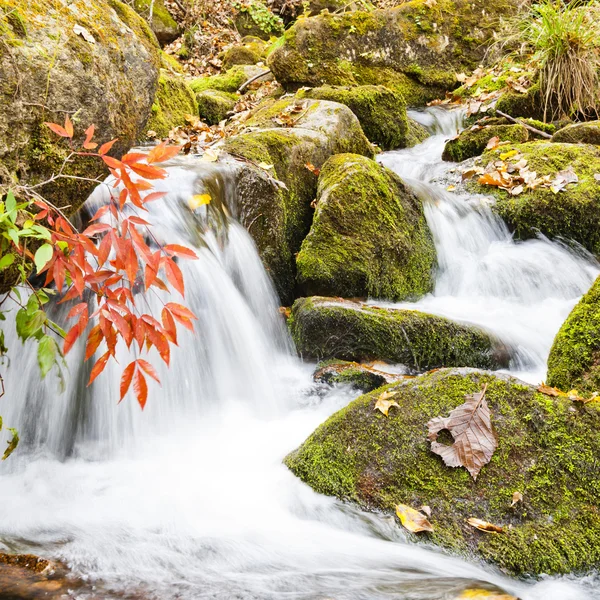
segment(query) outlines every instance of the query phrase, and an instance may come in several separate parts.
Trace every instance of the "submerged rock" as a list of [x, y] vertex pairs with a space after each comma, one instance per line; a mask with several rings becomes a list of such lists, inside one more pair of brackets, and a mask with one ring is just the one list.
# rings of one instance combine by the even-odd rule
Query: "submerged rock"
[[575, 307], [559, 331], [554, 341], [548, 360], [548, 371], [547, 380], [548, 384], [565, 391], [575, 389], [586, 397], [596, 392], [600, 393], [600, 277], [588, 292]]
[[442, 157], [443, 161], [461, 162], [469, 158], [481, 155], [486, 149], [487, 144], [491, 138], [498, 137], [500, 141], [508, 141], [516, 143], [520, 143], [527, 142], [529, 138], [528, 130], [522, 125], [490, 125], [472, 129], [467, 129], [460, 133], [455, 139], [449, 140], [446, 144]]
[[334, 359], [320, 363], [317, 368], [313, 376], [315, 381], [332, 385], [343, 384], [349, 385], [364, 392], [369, 392], [382, 386], [396, 381], [403, 377], [402, 375], [397, 375], [379, 370], [372, 367], [354, 362], [344, 361]]
[[400, 300], [420, 297], [433, 289], [434, 282], [433, 271], [436, 260], [435, 247], [425, 219], [421, 202], [396, 174], [367, 157], [350, 154], [342, 154], [330, 158], [323, 167], [319, 178], [316, 208], [310, 232], [303, 242], [296, 260], [298, 282], [303, 294], [351, 297], [373, 297]]
[[299, 299], [293, 305], [291, 318], [288, 322], [298, 352], [305, 358], [321, 360], [335, 358], [352, 361], [371, 360], [381, 360], [391, 363], [401, 363], [416, 371], [422, 371], [445, 366], [472, 366], [482, 368], [499, 368], [508, 364], [508, 356], [505, 348], [489, 334], [474, 326], [454, 322], [448, 319], [413, 310], [387, 309], [334, 298], [313, 297]]
[[561, 129], [554, 134], [552, 138], [552, 142], [562, 143], [587, 144], [600, 145], [600, 121], [592, 121], [569, 125]]
[[[276, 102], [271, 102], [259, 109], [247, 124], [258, 129], [227, 139], [221, 146], [224, 151], [239, 159], [236, 180], [238, 217], [254, 239], [264, 264], [273, 279], [283, 304], [293, 303], [295, 286], [295, 256], [311, 225], [312, 213], [311, 203], [315, 198], [317, 187], [317, 176], [305, 166], [311, 164], [318, 169], [334, 154], [349, 152], [373, 156], [373, 149], [365, 136], [355, 115], [346, 106], [324, 101], [307, 100], [299, 112], [294, 106], [294, 100], [287, 99]], [[285, 127], [279, 122], [281, 114], [292, 120], [293, 127]]]
[[[600, 403], [576, 408], [570, 400], [542, 395], [531, 386], [513, 378], [468, 369], [439, 371], [391, 385], [359, 398], [335, 414], [315, 431], [299, 448], [286, 457], [285, 463], [294, 473], [318, 492], [355, 503], [364, 508], [394, 514], [395, 504], [406, 504], [417, 509], [423, 505], [429, 505], [434, 532], [430, 534], [405, 534], [412, 541], [438, 545], [454, 552], [484, 559], [513, 574], [555, 574], [597, 568], [600, 564], [600, 478], [597, 467], [600, 457]], [[434, 417], [444, 416], [464, 402], [465, 395], [479, 391], [487, 383], [486, 397], [499, 445], [475, 482], [464, 468], [450, 468], [431, 450], [427, 437], [427, 422]], [[398, 392], [393, 398], [400, 406], [391, 408], [387, 417], [374, 409], [378, 397], [384, 390]], [[483, 533], [466, 523], [471, 516], [502, 527], [503, 533]], [[515, 491], [520, 493], [522, 500], [513, 502]]]
[[[0, 23], [0, 79], [0, 188], [6, 188], [18, 179], [22, 182], [37, 183], [58, 172], [69, 153], [67, 145], [44, 126], [43, 121], [65, 122], [65, 114], [77, 115], [77, 141], [82, 141], [84, 129], [95, 123], [98, 142], [119, 138], [113, 153], [124, 152], [139, 139], [151, 109], [159, 75], [160, 51], [156, 38], [146, 23], [133, 9], [117, 0], [59, 2], [4, 0], [2, 4], [6, 16]], [[54, 203], [74, 211], [87, 197], [95, 184], [84, 180], [64, 179], [42, 188], [41, 193]], [[106, 172], [101, 160], [81, 158], [70, 162], [65, 173], [93, 179]]]
[[[498, 16], [514, 11], [515, 4], [508, 0], [466, 2], [462, 0], [439, 0], [435, 3], [424, 0], [412, 0], [394, 8], [383, 10], [345, 12], [340, 14], [323, 13], [314, 17], [302, 19], [284, 33], [283, 38], [269, 55], [268, 63], [277, 79], [286, 89], [293, 90], [302, 86], [382, 84], [401, 93], [409, 106], [416, 106], [443, 95], [445, 91], [457, 86], [455, 74], [474, 69], [484, 56], [487, 42], [492, 39]], [[460, 26], [456, 23], [460, 14]]]
[[239, 97], [231, 93], [214, 90], [205, 90], [196, 94], [196, 98], [198, 105], [198, 113], [201, 119], [210, 125], [215, 125], [227, 118], [228, 113], [232, 111], [236, 104]]
[[488, 194], [493, 194], [497, 199], [492, 209], [503, 218], [519, 239], [535, 237], [539, 231], [550, 238], [560, 237], [574, 240], [592, 252], [600, 254], [600, 202], [599, 183], [594, 176], [600, 172], [600, 148], [595, 146], [541, 142], [505, 145], [496, 150], [484, 153], [482, 160], [484, 165], [498, 159], [499, 155], [516, 150], [517, 154], [507, 162], [526, 160], [530, 171], [537, 173], [537, 178], [548, 175], [554, 178], [562, 171], [572, 171], [577, 176], [578, 182], [569, 184], [557, 193], [546, 187], [528, 190], [516, 196], [509, 195], [506, 191], [487, 186], [469, 185], [471, 189]]

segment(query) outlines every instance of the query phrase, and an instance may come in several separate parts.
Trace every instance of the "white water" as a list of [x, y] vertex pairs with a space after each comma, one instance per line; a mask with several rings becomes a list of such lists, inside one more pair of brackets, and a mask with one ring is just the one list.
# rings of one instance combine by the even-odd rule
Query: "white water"
[[[393, 519], [364, 514], [333, 499], [317, 495], [290, 474], [280, 460], [298, 445], [330, 414], [350, 401], [354, 394], [346, 389], [323, 390], [311, 382], [312, 367], [295, 360], [277, 311], [277, 300], [248, 235], [218, 207], [233, 196], [226, 173], [189, 159], [173, 167], [165, 186], [170, 196], [151, 206], [156, 237], [198, 246], [201, 260], [185, 263], [187, 302], [200, 318], [195, 337], [183, 333], [169, 372], [163, 372], [164, 387], [154, 386], [144, 414], [131, 398], [117, 406], [117, 371], [107, 372], [87, 392], [74, 353], [67, 393], [58, 395], [53, 382], [39, 383], [33, 350], [9, 338], [12, 358], [0, 411], [7, 424], [18, 427], [24, 440], [22, 449], [0, 467], [0, 543], [15, 551], [29, 551], [66, 560], [75, 574], [100, 587], [96, 597], [107, 598], [119, 590], [164, 599], [357, 599], [451, 600], [470, 585], [495, 585], [525, 600], [581, 600], [594, 597], [593, 580], [550, 580], [534, 583], [510, 580], [492, 569], [451, 557], [433, 549], [405, 543], [404, 535]], [[543, 356], [568, 307], [589, 287], [597, 266], [545, 241], [514, 246], [502, 228], [488, 216], [464, 211], [443, 195], [426, 208], [441, 256], [442, 271], [436, 294], [420, 303], [429, 309], [488, 324], [520, 349], [520, 355]], [[434, 171], [441, 139], [433, 138], [403, 156], [415, 168], [421, 155], [426, 173]], [[215, 204], [193, 216], [185, 205], [190, 194], [204, 192], [208, 185]], [[557, 306], [545, 312], [546, 328], [529, 322], [527, 302]], [[496, 298], [496, 277], [507, 280], [514, 298]], [[563, 265], [562, 284], [552, 292], [542, 281], [555, 281]], [[500, 317], [487, 314], [491, 296]], [[519, 269], [508, 273], [510, 251]], [[538, 284], [525, 265], [537, 265]], [[454, 220], [454, 234], [440, 224]], [[382, 158], [399, 164], [401, 154]], [[491, 249], [495, 243], [505, 245], [495, 253]], [[520, 326], [529, 328], [516, 338]], [[512, 301], [515, 318], [507, 310]]]

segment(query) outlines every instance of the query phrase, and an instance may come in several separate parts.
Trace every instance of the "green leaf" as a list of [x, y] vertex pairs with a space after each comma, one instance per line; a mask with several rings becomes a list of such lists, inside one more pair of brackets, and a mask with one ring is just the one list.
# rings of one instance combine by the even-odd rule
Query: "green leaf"
[[6, 460], [13, 452], [17, 447], [19, 443], [19, 436], [17, 430], [13, 428], [8, 428], [12, 435], [12, 439], [10, 440], [2, 458], [2, 460]]
[[5, 204], [7, 213], [9, 213], [10, 219], [14, 223], [16, 219], [16, 201], [12, 191], [9, 191], [6, 197]]
[[24, 341], [32, 337], [39, 337], [42, 327], [46, 322], [46, 315], [44, 311], [38, 310], [31, 314], [30, 315], [26, 309], [21, 309], [17, 312], [16, 319], [16, 327], [17, 333], [22, 340]]
[[33, 230], [38, 233], [41, 238], [44, 239], [50, 240], [51, 239], [51, 235], [50, 231], [46, 228], [40, 225], [37, 224], [32, 226]]
[[2, 270], [8, 267], [13, 264], [15, 258], [14, 254], [10, 253], [6, 254], [0, 258], [0, 270]]
[[1, 415], [0, 417], [0, 432], [2, 429], [3, 425], [3, 421]]
[[6, 233], [11, 240], [15, 245], [15, 246], [19, 247], [19, 234], [18, 230], [14, 229], [9, 229]]
[[57, 362], [59, 351], [56, 341], [51, 337], [45, 334], [39, 341], [37, 356], [39, 366], [42, 378], [45, 378], [48, 373]]
[[53, 248], [51, 244], [45, 243], [36, 251], [34, 258], [34, 262], [38, 273], [42, 270], [51, 259], [53, 255]]

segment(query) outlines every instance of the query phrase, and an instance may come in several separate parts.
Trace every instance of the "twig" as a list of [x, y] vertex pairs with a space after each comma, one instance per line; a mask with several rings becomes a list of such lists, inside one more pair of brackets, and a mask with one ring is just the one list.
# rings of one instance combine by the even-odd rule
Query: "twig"
[[495, 112], [497, 114], [513, 123], [521, 125], [530, 131], [546, 139], [551, 139], [552, 135], [535, 128], [514, 118], [507, 114], [501, 111], [496, 109]]
[[250, 84], [264, 76], [270, 74], [272, 70], [268, 69], [263, 72], [251, 78], [244, 83], [238, 90], [239, 93], [242, 93]]

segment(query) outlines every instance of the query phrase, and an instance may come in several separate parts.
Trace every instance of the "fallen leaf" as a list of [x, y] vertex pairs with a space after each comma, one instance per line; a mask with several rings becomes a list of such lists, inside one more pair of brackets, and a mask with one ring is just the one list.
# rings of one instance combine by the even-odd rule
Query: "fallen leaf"
[[85, 39], [88, 43], [93, 44], [97, 43], [94, 36], [85, 28], [77, 24], [73, 28], [73, 32], [77, 35], [79, 35]]
[[486, 150], [492, 150], [498, 147], [500, 140], [498, 136], [496, 136], [491, 138], [488, 142], [486, 146]]
[[[442, 458], [447, 466], [454, 467], [465, 466], [475, 481], [484, 464], [489, 462], [497, 446], [497, 438], [492, 426], [490, 411], [485, 398], [487, 383], [481, 392], [465, 396], [465, 403], [450, 412], [447, 418], [437, 417], [429, 421], [428, 426], [429, 433], [428, 438], [431, 442], [431, 450]], [[453, 445], [447, 445], [437, 442], [438, 432], [448, 429], [454, 440]]]
[[565, 396], [565, 393], [558, 389], [559, 388], [547, 386], [543, 381], [537, 389], [538, 393], [539, 392], [546, 395], [556, 397], [561, 396]]
[[523, 501], [523, 495], [519, 492], [517, 491], [513, 493], [511, 506], [515, 506], [518, 503]]
[[452, 185], [450, 185], [446, 188], [446, 192], [447, 191], [451, 192], [456, 190], [456, 186]]
[[516, 597], [500, 592], [477, 588], [465, 590], [456, 598], [456, 600], [519, 600]]
[[426, 516], [414, 509], [404, 504], [400, 504], [396, 506], [396, 514], [400, 520], [404, 528], [405, 528], [412, 533], [424, 532], [422, 531], [430, 532], [434, 531], [433, 527], [426, 517]]
[[394, 400], [389, 400], [398, 393], [396, 392], [389, 392], [385, 391], [378, 398], [374, 408], [375, 410], [379, 410], [382, 414], [383, 413], [387, 418], [389, 410], [392, 406], [399, 407], [398, 403]]
[[273, 169], [274, 167], [274, 165], [266, 163], [267, 162], [260, 162], [262, 163], [258, 163], [258, 167], [259, 167], [262, 169], [267, 171]]
[[489, 173], [485, 173], [478, 179], [478, 183], [483, 185], [487, 185], [499, 187], [505, 185], [505, 181], [502, 177], [501, 173], [497, 171], [494, 171]]
[[305, 166], [305, 168], [318, 177], [320, 174], [320, 169], [316, 167], [311, 163], [306, 163]]
[[503, 533], [504, 531], [502, 527], [493, 524], [476, 518], [472, 517], [467, 519], [467, 523], [478, 530], [483, 531], [487, 533]]
[[518, 152], [517, 150], [511, 150], [504, 153], [500, 154], [500, 159], [502, 160], [506, 160], [515, 156], [519, 153]]
[[219, 156], [219, 151], [211, 150], [213, 149], [207, 148], [201, 158], [203, 160], [209, 162], [215, 162], [218, 160]]
[[431, 516], [432, 511], [430, 507], [426, 505], [421, 505], [423, 506], [419, 507], [419, 511], [420, 511], [425, 514], [429, 517]]
[[212, 199], [209, 194], [198, 194], [193, 196], [189, 199], [188, 204], [191, 210], [194, 210], [204, 205], [209, 205]]

